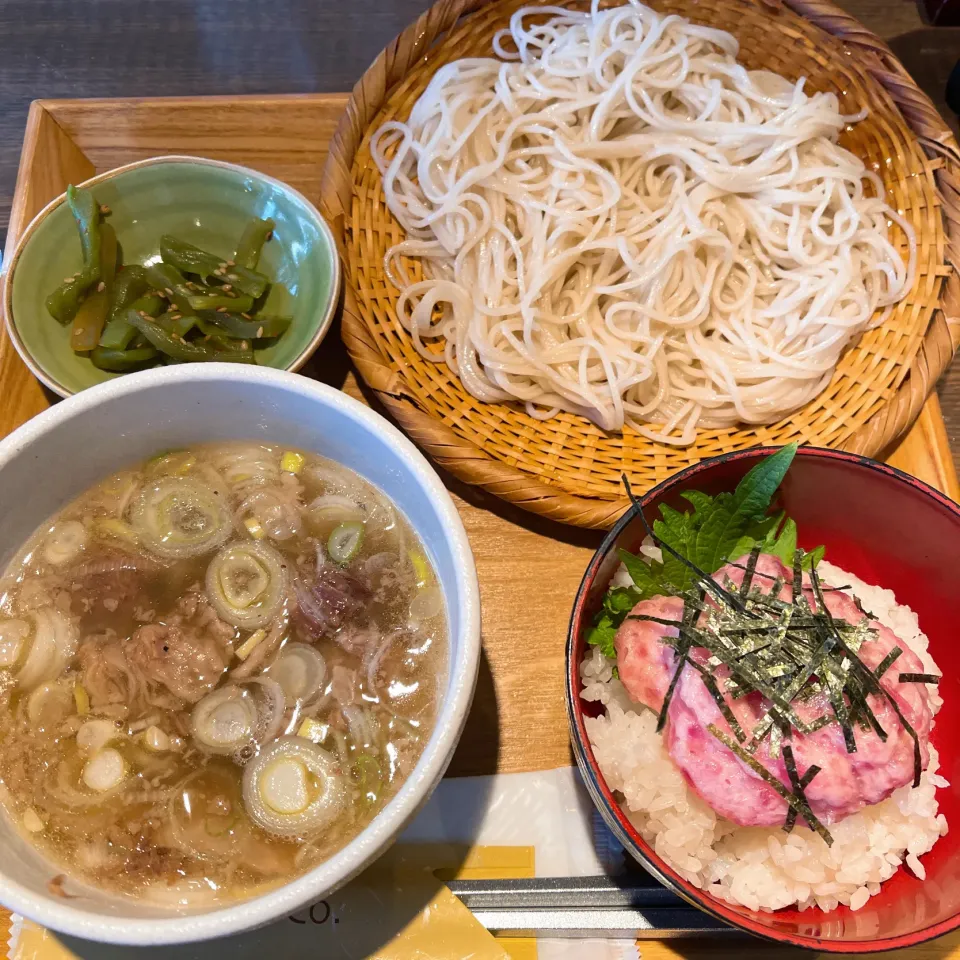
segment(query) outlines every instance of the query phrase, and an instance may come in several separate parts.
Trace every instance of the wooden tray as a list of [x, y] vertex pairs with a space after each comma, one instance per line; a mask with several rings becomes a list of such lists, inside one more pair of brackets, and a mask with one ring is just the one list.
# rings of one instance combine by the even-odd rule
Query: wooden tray
[[[603, 533], [564, 526], [535, 516], [444, 475], [464, 522], [476, 559], [481, 588], [484, 650], [475, 702], [449, 776], [546, 769], [572, 763], [563, 698], [564, 645], [571, 603], [591, 554]], [[8, 255], [30, 218], [68, 185], [123, 163], [159, 154], [180, 153], [238, 162], [281, 178], [316, 201], [328, 142], [348, 97], [343, 94], [278, 97], [183, 98], [140, 100], [37, 101], [30, 110], [7, 240]], [[959, 499], [960, 491], [936, 395], [928, 401], [916, 425], [888, 461]], [[55, 400], [30, 375], [4, 333], [0, 334], [0, 436], [5, 435]], [[331, 333], [302, 373], [325, 381], [376, 406], [376, 401], [359, 388], [337, 331]], [[644, 958], [676, 956], [673, 948], [644, 941]], [[947, 956], [944, 941], [937, 942], [934, 954], [919, 947], [910, 956]], [[757, 957], [772, 957], [770, 946], [758, 944]], [[728, 948], [713, 946], [711, 956], [726, 956]], [[702, 948], [683, 946], [682, 954]]]

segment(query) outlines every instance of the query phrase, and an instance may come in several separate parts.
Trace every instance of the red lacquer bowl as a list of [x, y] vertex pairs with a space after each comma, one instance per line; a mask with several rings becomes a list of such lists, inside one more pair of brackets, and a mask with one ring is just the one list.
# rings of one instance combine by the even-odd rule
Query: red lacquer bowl
[[[929, 637], [931, 651], [942, 671], [941, 691], [944, 701], [932, 738], [942, 758], [940, 771], [953, 785], [936, 794], [951, 829], [922, 860], [928, 879], [920, 881], [902, 867], [857, 913], [843, 907], [829, 913], [816, 909], [763, 913], [732, 906], [693, 887], [666, 864], [628, 821], [601, 775], [584, 728], [584, 717], [598, 715], [600, 705], [581, 701], [578, 666], [585, 653], [584, 635], [619, 563], [618, 546], [635, 552], [645, 536], [641, 523], [631, 511], [617, 523], [591, 561], [575, 600], [567, 646], [567, 705], [576, 757], [588, 788], [603, 817], [627, 850], [666, 886], [691, 903], [718, 918], [754, 934], [780, 942], [828, 951], [857, 953], [911, 946], [960, 927], [960, 750], [952, 738], [960, 725], [960, 588], [960, 506], [916, 479], [872, 460], [830, 450], [801, 448], [782, 486], [779, 503], [798, 524], [800, 545], [807, 549], [825, 543], [829, 560], [868, 582], [885, 586], [918, 614], [921, 628]], [[748, 470], [774, 449], [757, 448], [704, 461], [670, 478], [643, 497], [644, 513], [652, 520], [662, 502], [683, 510], [690, 506], [679, 494], [691, 488], [713, 494], [732, 489]]]

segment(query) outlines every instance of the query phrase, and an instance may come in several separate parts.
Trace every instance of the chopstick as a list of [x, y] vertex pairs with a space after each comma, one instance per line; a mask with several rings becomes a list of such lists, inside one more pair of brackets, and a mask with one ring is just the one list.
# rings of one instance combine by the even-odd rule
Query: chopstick
[[608, 876], [449, 881], [447, 885], [488, 931], [507, 936], [541, 936], [563, 938], [598, 937], [620, 939], [647, 938], [673, 938], [689, 936], [739, 935], [738, 931], [690, 905], [665, 888], [646, 879], [614, 881]]

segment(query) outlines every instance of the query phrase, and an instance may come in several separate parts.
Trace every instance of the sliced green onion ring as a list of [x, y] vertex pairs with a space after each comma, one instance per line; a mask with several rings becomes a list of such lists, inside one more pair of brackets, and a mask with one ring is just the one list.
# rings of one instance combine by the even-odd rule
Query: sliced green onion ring
[[206, 582], [207, 591], [221, 617], [234, 626], [246, 629], [254, 629], [268, 625], [281, 611], [287, 596], [287, 579], [284, 560], [276, 550], [262, 541], [242, 541], [225, 546], [214, 558], [207, 569]]
[[420, 589], [410, 602], [409, 607], [409, 618], [411, 626], [418, 627], [437, 616], [443, 611], [443, 597], [440, 588], [436, 586], [431, 586]]
[[61, 675], [74, 652], [78, 639], [76, 627], [65, 615], [53, 608], [43, 608], [32, 614], [34, 628], [25, 657], [23, 646], [19, 651], [18, 660], [22, 665], [16, 675], [18, 686], [30, 690], [47, 681], [52, 681]]
[[0, 621], [0, 668], [13, 668], [22, 658], [25, 645], [32, 631], [30, 623], [25, 620], [17, 619]]
[[305, 702], [320, 690], [326, 678], [326, 663], [321, 653], [314, 647], [300, 643], [292, 643], [284, 646], [278, 659], [265, 671], [265, 675], [279, 683], [287, 700]]
[[82, 753], [89, 754], [94, 752], [105, 746], [113, 740], [121, 739], [121, 732], [113, 721], [101, 718], [86, 721], [78, 730], [76, 736], [77, 747]]
[[104, 793], [115, 789], [120, 786], [127, 776], [128, 770], [126, 762], [121, 754], [116, 750], [110, 747], [104, 747], [95, 753], [85, 764], [82, 773], [82, 780], [85, 786], [98, 793]]
[[238, 762], [243, 762], [256, 744], [272, 739], [280, 732], [286, 701], [281, 685], [271, 678], [259, 677], [242, 684], [230, 684], [216, 689], [198, 702], [191, 715], [191, 733], [198, 746], [207, 753], [219, 755], [233, 755]]
[[358, 553], [362, 544], [365, 530], [363, 523], [358, 521], [343, 522], [331, 532], [327, 542], [327, 549], [332, 561], [342, 565], [352, 560]]
[[88, 531], [82, 522], [75, 520], [63, 520], [54, 525], [49, 532], [44, 543], [42, 553], [45, 560], [55, 566], [63, 566], [77, 557], [85, 546], [88, 538]]
[[154, 554], [169, 559], [179, 559], [198, 555], [219, 548], [232, 532], [232, 521], [226, 501], [212, 488], [192, 478], [165, 476], [144, 485], [131, 506], [131, 522], [143, 545]]
[[71, 687], [65, 681], [43, 682], [31, 692], [27, 700], [27, 715], [33, 729], [42, 732], [54, 729], [74, 711], [74, 700]]
[[354, 500], [344, 496], [335, 494], [328, 494], [318, 497], [309, 503], [305, 509], [305, 514], [318, 534], [330, 531], [340, 523], [363, 521], [366, 517], [366, 510]]
[[331, 825], [344, 809], [347, 793], [344, 777], [333, 758], [324, 749], [301, 737], [284, 736], [270, 744], [244, 769], [243, 784], [244, 805], [250, 818], [267, 832], [279, 837], [306, 837], [316, 835]]

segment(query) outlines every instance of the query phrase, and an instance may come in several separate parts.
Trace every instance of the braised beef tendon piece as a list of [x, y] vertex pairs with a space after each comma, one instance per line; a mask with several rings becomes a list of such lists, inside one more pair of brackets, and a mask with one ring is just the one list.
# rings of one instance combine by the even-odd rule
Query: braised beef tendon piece
[[199, 595], [191, 593], [178, 602], [178, 612], [166, 619], [139, 627], [125, 647], [126, 656], [133, 669], [139, 671], [148, 683], [159, 684], [186, 703], [194, 703], [217, 686], [232, 660], [236, 630], [219, 618], [209, 602]]
[[341, 569], [321, 555], [319, 561], [301, 563], [294, 581], [297, 610], [298, 628], [309, 637], [317, 638], [334, 633], [347, 623], [365, 617], [371, 596], [368, 586], [348, 571]]

